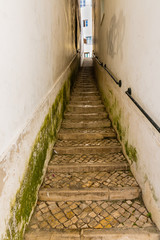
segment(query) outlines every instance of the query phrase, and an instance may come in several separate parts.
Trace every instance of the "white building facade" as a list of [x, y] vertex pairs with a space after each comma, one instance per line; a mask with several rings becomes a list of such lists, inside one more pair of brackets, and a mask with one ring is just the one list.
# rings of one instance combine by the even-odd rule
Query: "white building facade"
[[82, 0], [80, 1], [81, 13], [81, 23], [83, 34], [84, 52], [83, 58], [84, 57], [92, 57], [92, 0]]

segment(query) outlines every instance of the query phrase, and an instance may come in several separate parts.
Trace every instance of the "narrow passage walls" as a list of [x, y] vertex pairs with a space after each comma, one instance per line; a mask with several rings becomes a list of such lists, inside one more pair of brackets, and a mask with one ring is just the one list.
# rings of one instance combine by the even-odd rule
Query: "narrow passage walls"
[[112, 71], [117, 78], [122, 80], [122, 88], [118, 87], [104, 69], [94, 60], [96, 74], [100, 90], [103, 96], [104, 101], [113, 123], [123, 144], [124, 150], [131, 165], [132, 170], [142, 189], [143, 198], [148, 209], [151, 213], [153, 219], [160, 229], [160, 189], [159, 185], [160, 179], [159, 175], [160, 163], [160, 135], [156, 129], [150, 123], [133, 103], [125, 93], [128, 88], [132, 88], [132, 95], [135, 99], [153, 119], [160, 127], [160, 116], [159, 99], [160, 85], [159, 81], [160, 77], [160, 69], [159, 65], [160, 51], [160, 32], [157, 27], [160, 20], [160, 16], [159, 12], [160, 4], [158, 0], [151, 1], [149, 0], [136, 0], [132, 1], [124, 0], [99, 0], [101, 1], [93, 0], [93, 14], [94, 36], [94, 50], [95, 54], [99, 59], [104, 64]]
[[72, 0], [50, 1], [41, 0], [23, 1], [17, 0], [13, 1], [9, 0], [2, 3], [0, 15], [1, 28], [0, 49], [1, 54], [0, 63], [0, 79], [1, 83], [0, 94], [0, 107], [1, 111], [0, 126], [0, 210], [1, 214], [0, 229], [0, 239], [23, 239], [23, 233], [37, 200], [37, 192], [45, 172], [47, 163], [52, 153], [52, 149], [58, 129], [59, 129], [65, 106], [69, 98], [72, 79], [79, 65], [79, 54], [77, 54], [80, 44], [80, 32], [79, 5], [78, 1]]

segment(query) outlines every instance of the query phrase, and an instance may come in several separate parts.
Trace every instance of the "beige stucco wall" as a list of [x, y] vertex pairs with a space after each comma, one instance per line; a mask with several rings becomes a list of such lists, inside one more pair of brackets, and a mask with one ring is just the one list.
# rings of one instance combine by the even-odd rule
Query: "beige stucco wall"
[[28, 0], [24, 1], [18, 0], [9, 0], [1, 2], [0, 19], [0, 26], [1, 30], [0, 39], [0, 103], [1, 114], [0, 121], [0, 211], [1, 215], [0, 228], [0, 239], [7, 226], [7, 222], [10, 217], [10, 207], [14, 201], [15, 195], [19, 187], [29, 160], [33, 144], [45, 118], [57, 95], [73, 69], [76, 60], [77, 50], [80, 47], [79, 42], [79, 33], [80, 29], [79, 22], [79, 10], [77, 7], [78, 33], [78, 40], [77, 49], [75, 45], [75, 10], [77, 2], [72, 0], [54, 0], [50, 1], [42, 0]]
[[160, 53], [160, 32], [157, 25], [160, 21], [160, 13], [159, 15], [160, 3], [158, 0], [136, 0], [132, 1], [124, 0], [104, 0], [103, 19], [101, 12], [101, 1], [93, 0], [94, 32], [94, 49], [95, 53], [103, 63], [107, 65], [117, 78], [122, 80], [122, 87], [120, 88], [117, 86], [102, 67], [95, 63], [97, 76], [100, 89], [105, 99], [105, 102], [111, 118], [120, 135], [124, 148], [124, 152], [128, 151], [128, 159], [131, 164], [131, 168], [136, 178], [142, 189], [143, 198], [148, 209], [151, 213], [153, 219], [160, 229], [160, 186], [159, 188], [160, 176], [159, 172], [160, 166], [160, 135], [157, 131], [131, 101], [125, 93], [130, 86], [132, 90], [132, 95], [136, 100], [160, 127], [160, 110], [159, 106], [160, 88], [160, 67], [159, 63]]

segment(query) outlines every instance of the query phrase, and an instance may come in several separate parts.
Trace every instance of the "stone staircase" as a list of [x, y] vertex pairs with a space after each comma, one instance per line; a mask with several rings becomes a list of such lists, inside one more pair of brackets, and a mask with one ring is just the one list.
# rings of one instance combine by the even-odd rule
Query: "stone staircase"
[[146, 240], [156, 240], [160, 239], [160, 235], [152, 221], [141, 199], [141, 191], [130, 170], [129, 165], [122, 152], [122, 147], [118, 141], [114, 130], [103, 105], [95, 83], [92, 67], [83, 67], [80, 72], [74, 86], [72, 93], [70, 102], [67, 108], [54, 150], [54, 154], [49, 164], [47, 173], [39, 193], [39, 199], [36, 208], [25, 236], [25, 240], [68, 240], [72, 239], [93, 240], [137, 240], [141, 239]]

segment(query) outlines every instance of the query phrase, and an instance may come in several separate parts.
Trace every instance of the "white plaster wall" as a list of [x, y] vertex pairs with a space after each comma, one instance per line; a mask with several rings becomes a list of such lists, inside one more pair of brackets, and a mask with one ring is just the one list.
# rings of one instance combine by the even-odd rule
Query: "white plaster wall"
[[[160, 135], [125, 94], [129, 86], [132, 90], [132, 95], [160, 127], [160, 110], [159, 106], [160, 90], [160, 38], [160, 32], [157, 25], [160, 21], [160, 13], [159, 15], [160, 3], [158, 0], [136, 0], [132, 1], [124, 0], [104, 0], [104, 16], [101, 22], [100, 5], [101, 1], [94, 0], [93, 5], [95, 10], [94, 17], [94, 43], [94, 50], [96, 54], [103, 63], [107, 65], [117, 78], [122, 80], [122, 88], [117, 87], [104, 70], [99, 66], [97, 66], [97, 75], [99, 79], [99, 84], [105, 94], [112, 103], [116, 98], [117, 102], [117, 108], [115, 111], [121, 111], [121, 124], [126, 131], [126, 135], [122, 142], [127, 141], [137, 149], [138, 162], [132, 164], [132, 170], [142, 189], [144, 200], [148, 209], [152, 214], [153, 219], [160, 229], [160, 190], [159, 185], [160, 179], [159, 175], [160, 163]], [[115, 99], [109, 94], [109, 90], [111, 90]]]
[[50, 1], [40, 0], [30, 0], [26, 1], [17, 0], [15, 1], [8, 0], [0, 2], [1, 11], [0, 12], [0, 26], [1, 30], [0, 45], [0, 70], [1, 68], [0, 75], [0, 107], [1, 111], [0, 124], [0, 155], [8, 147], [8, 143], [13, 141], [13, 139], [23, 128], [27, 120], [31, 116], [53, 84], [62, 71], [67, 65], [75, 52], [74, 43], [74, 37], [71, 33], [72, 26], [71, 1], [63, 0], [58, 1], [54, 0]]
[[[10, 211], [10, 204], [14, 202], [15, 195], [19, 187], [30, 156], [32, 146], [48, 111], [63, 84], [71, 72], [71, 66], [76, 56], [75, 39], [75, 9], [76, 1], [68, 0], [54, 0], [50, 1], [42, 0], [7, 0], [5, 1], [0, 1], [0, 27], [1, 31], [0, 36], [0, 108], [0, 168], [0, 210], [1, 214], [0, 229], [0, 239], [5, 230]], [[80, 42], [78, 39], [78, 49]]]

